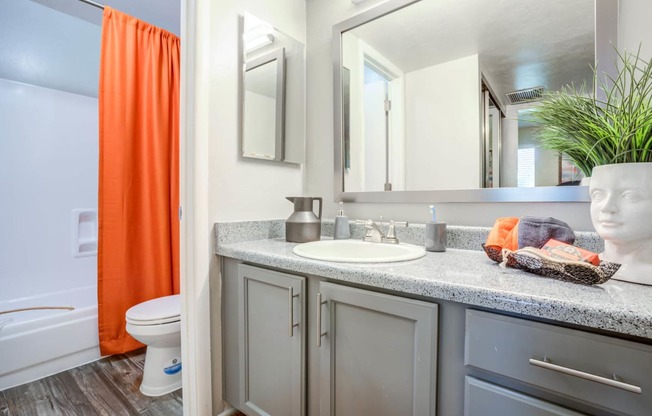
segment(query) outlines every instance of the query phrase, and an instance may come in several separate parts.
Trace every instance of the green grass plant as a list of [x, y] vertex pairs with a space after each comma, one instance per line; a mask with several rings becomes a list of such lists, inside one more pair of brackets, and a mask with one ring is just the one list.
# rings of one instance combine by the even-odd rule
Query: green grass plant
[[538, 132], [538, 138], [543, 147], [566, 154], [586, 176], [590, 176], [593, 167], [607, 164], [652, 162], [652, 63], [640, 59], [640, 46], [637, 53], [618, 52], [618, 73], [615, 78], [610, 76], [600, 77], [597, 70], [593, 70], [593, 83], [602, 93], [594, 94], [585, 83], [578, 88], [572, 85], [563, 87], [558, 91], [545, 92], [540, 106], [536, 107], [531, 116], [533, 120], [541, 126]]

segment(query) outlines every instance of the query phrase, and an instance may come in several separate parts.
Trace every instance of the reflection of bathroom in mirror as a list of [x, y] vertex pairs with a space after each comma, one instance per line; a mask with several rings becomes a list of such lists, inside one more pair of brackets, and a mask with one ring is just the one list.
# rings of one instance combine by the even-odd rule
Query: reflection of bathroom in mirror
[[510, 116], [517, 120], [517, 128], [513, 134], [502, 138], [504, 145], [516, 150], [516, 154], [504, 155], [505, 163], [509, 163], [509, 169], [505, 169], [505, 175], [500, 185], [505, 186], [518, 187], [553, 186], [575, 186], [579, 185], [584, 176], [578, 168], [564, 155], [542, 148], [536, 138], [538, 126], [531, 121], [530, 115], [537, 103], [526, 103], [519, 105], [513, 105]]
[[542, 92], [556, 90], [565, 85], [591, 83], [597, 54], [598, 69], [607, 71], [615, 51], [609, 43], [617, 44], [617, 0], [436, 0], [394, 0], [334, 26], [334, 47], [340, 51], [340, 62], [336, 62], [336, 83], [346, 87], [345, 92], [336, 88], [336, 152], [336, 164], [340, 165], [342, 191], [350, 193], [397, 191], [466, 190], [483, 188], [576, 185], [581, 178], [577, 170], [564, 157], [542, 149], [534, 139], [536, 127], [522, 117], [535, 107]]
[[501, 134], [502, 136], [501, 124], [502, 120], [505, 116], [501, 106], [498, 100], [488, 85], [487, 81], [483, 79], [481, 84], [482, 100], [482, 149], [481, 153], [483, 158], [480, 171], [483, 173], [482, 186], [486, 188], [498, 187], [500, 183], [500, 168]]
[[278, 48], [254, 59], [247, 60], [245, 65], [244, 86], [244, 97], [242, 150], [243, 156], [248, 157], [281, 161], [284, 155], [284, 105], [285, 81], [284, 48]]
[[303, 163], [305, 127], [305, 61], [303, 44], [249, 13], [245, 13], [241, 19], [242, 37], [241, 48], [243, 71], [240, 95], [241, 99], [241, 153], [242, 157], [292, 163]]

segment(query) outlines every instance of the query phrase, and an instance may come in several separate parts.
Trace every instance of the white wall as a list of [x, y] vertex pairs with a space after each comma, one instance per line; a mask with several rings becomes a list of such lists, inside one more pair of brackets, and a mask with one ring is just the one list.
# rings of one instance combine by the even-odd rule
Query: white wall
[[[478, 87], [479, 69], [478, 55], [472, 55], [467, 57], [411, 72], [405, 74], [406, 154], [406, 189], [413, 190], [452, 189], [476, 189], [480, 181], [480, 127], [478, 121], [480, 117], [480, 92]], [[448, 155], [465, 155], [461, 158], [452, 158]]]
[[238, 102], [239, 84], [238, 79], [240, 70], [238, 32], [238, 15], [247, 11], [305, 44], [305, 2], [301, 0], [288, 0], [269, 2], [254, 0], [243, 1], [229, 0], [216, 2], [206, 0], [199, 3], [210, 5], [210, 25], [202, 35], [207, 38], [204, 58], [208, 60], [204, 66], [206, 84], [201, 89], [206, 93], [209, 116], [208, 124], [209, 166], [209, 213], [211, 221], [237, 220], [263, 218], [286, 218], [292, 213], [292, 206], [284, 197], [289, 196], [301, 196], [304, 192], [304, 174], [302, 165], [295, 165], [239, 158], [238, 137]]
[[0, 208], [0, 298], [9, 299], [51, 292], [96, 284], [96, 257], [73, 258], [71, 251], [71, 211], [76, 208], [97, 208], [98, 155], [98, 99], [0, 79], [0, 191], [3, 197]]

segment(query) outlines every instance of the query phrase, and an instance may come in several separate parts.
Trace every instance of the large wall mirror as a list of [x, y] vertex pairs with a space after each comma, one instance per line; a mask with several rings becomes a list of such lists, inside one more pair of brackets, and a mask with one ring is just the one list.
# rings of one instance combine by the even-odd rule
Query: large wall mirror
[[391, 0], [333, 26], [335, 95], [335, 152], [336, 199], [360, 202], [424, 202], [437, 201], [460, 202], [503, 201], [588, 201], [587, 188], [579, 186], [580, 172], [564, 157], [541, 148], [534, 138], [537, 126], [528, 121], [527, 115], [535, 107], [542, 91], [555, 90], [569, 84], [592, 83], [592, 68], [597, 65], [599, 71], [613, 73], [616, 41], [618, 0]]
[[305, 68], [304, 45], [300, 42], [253, 15], [246, 13], [241, 18], [241, 39], [242, 71], [240, 96], [241, 104], [241, 117], [240, 140], [242, 157], [292, 163], [303, 163], [305, 128]]

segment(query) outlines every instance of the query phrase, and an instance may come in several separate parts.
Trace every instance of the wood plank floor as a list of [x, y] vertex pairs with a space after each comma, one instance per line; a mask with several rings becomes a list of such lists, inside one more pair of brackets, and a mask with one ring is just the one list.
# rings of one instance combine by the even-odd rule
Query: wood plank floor
[[51, 416], [91, 416], [96, 415], [119, 416], [144, 415], [155, 416], [182, 415], [182, 399], [181, 390], [159, 397], [150, 397], [142, 395], [138, 390], [142, 376], [145, 354], [145, 348], [122, 355], [116, 355], [39, 380], [9, 389], [0, 391], [0, 416]]

